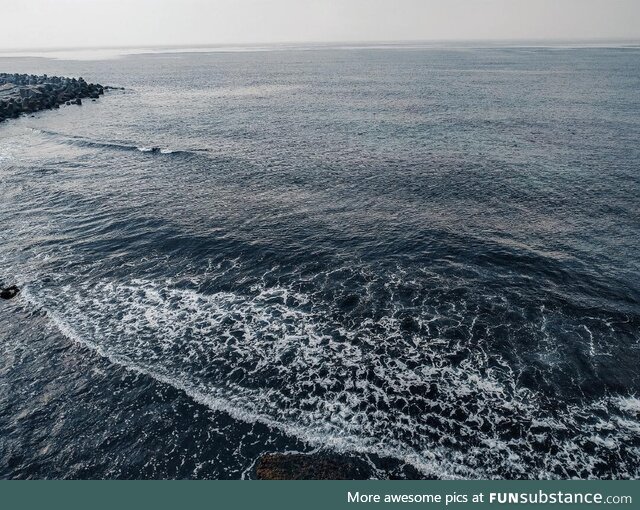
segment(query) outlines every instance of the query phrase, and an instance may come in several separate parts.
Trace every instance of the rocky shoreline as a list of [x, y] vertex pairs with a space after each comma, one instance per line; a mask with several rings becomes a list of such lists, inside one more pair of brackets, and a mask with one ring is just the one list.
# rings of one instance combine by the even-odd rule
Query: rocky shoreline
[[97, 99], [107, 90], [116, 88], [86, 82], [83, 78], [72, 78], [43, 75], [39, 76], [35, 75], [0, 73], [0, 122], [6, 119], [16, 118], [23, 114], [27, 114], [46, 109], [55, 109], [64, 104], [69, 105], [73, 104], [81, 105], [84, 98]]

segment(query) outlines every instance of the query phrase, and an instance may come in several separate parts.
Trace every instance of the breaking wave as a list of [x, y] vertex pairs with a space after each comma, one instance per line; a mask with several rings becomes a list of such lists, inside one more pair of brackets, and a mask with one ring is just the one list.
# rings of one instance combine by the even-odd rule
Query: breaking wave
[[121, 151], [136, 151], [146, 153], [167, 155], [194, 154], [200, 152], [206, 152], [206, 149], [177, 149], [164, 147], [153, 145], [138, 145], [134, 143], [124, 143], [112, 141], [108, 141], [94, 140], [89, 138], [61, 133], [55, 131], [38, 129], [31, 129], [31, 131], [54, 137], [59, 141], [75, 146], [102, 149], [107, 149]]
[[472, 315], [465, 325], [466, 312], [446, 306], [416, 316], [414, 325], [390, 315], [346, 325], [311, 294], [280, 286], [254, 286], [251, 296], [230, 292], [207, 293], [164, 286], [155, 281], [138, 279], [125, 283], [105, 281], [75, 289], [68, 287], [27, 296], [32, 303], [43, 307], [60, 331], [72, 340], [89, 347], [112, 362], [182, 390], [199, 403], [243, 421], [260, 422], [316, 446], [323, 446], [344, 452], [360, 452], [399, 459], [415, 467], [426, 476], [446, 478], [510, 478], [638, 477], [640, 462], [640, 400], [635, 396], [608, 396], [563, 405], [521, 383], [519, 373], [485, 341], [474, 340], [474, 329], [482, 329], [482, 317]]

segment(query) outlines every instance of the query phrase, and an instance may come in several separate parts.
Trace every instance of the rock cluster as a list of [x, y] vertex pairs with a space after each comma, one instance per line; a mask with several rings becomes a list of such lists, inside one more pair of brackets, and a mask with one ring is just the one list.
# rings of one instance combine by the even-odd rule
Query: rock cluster
[[3, 299], [8, 300], [14, 298], [20, 291], [18, 287], [14, 285], [4, 288], [0, 288], [0, 299]]
[[87, 98], [96, 99], [104, 93], [105, 87], [99, 84], [88, 83], [82, 78], [50, 77], [46, 75], [39, 76], [33, 75], [0, 73], [0, 122], [6, 119], [15, 118], [24, 113], [31, 113], [39, 110], [57, 108], [63, 104], [82, 104], [82, 99]]

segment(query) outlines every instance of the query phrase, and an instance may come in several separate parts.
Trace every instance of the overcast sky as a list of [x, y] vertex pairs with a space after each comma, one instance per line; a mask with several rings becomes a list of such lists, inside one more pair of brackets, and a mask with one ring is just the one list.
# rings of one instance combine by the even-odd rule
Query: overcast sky
[[0, 0], [0, 49], [80, 47], [225, 44], [291, 42], [516, 39], [640, 39], [640, 0]]

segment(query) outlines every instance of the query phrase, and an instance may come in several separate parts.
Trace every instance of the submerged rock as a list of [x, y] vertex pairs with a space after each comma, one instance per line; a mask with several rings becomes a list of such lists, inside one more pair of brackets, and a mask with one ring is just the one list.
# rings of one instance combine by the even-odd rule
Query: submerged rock
[[17, 286], [13, 285], [6, 288], [1, 288], [0, 291], [0, 298], [3, 299], [7, 300], [12, 299], [20, 292], [20, 290]]
[[339, 456], [334, 456], [314, 454], [288, 454], [273, 453], [263, 455], [256, 463], [256, 477], [261, 480], [354, 480], [369, 478], [362, 468], [353, 460]]

